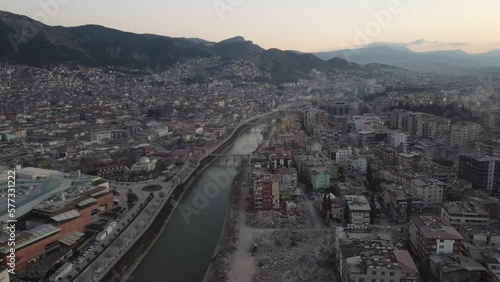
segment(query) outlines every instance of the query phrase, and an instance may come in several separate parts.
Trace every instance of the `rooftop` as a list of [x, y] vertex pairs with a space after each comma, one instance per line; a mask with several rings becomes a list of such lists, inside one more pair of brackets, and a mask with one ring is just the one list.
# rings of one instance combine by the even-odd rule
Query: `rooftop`
[[33, 210], [52, 214], [69, 207], [77, 208], [78, 207], [82, 207], [96, 202], [94, 197], [107, 192], [109, 189], [104, 186], [81, 186], [77, 187], [71, 187], [61, 192], [58, 192], [35, 207]]
[[445, 272], [449, 272], [461, 270], [472, 271], [486, 271], [486, 269], [479, 263], [472, 258], [460, 255], [450, 255], [447, 254], [443, 255], [433, 255], [429, 257], [432, 263], [438, 266], [441, 271]]
[[444, 185], [446, 184], [436, 179], [425, 177], [419, 177], [411, 180], [412, 183], [417, 186], [420, 187], [431, 185]]
[[354, 240], [345, 245], [341, 246], [342, 255], [346, 260], [347, 263], [351, 266], [354, 271], [363, 271], [365, 274], [368, 269], [389, 269], [396, 270], [401, 268], [393, 252], [393, 248], [385, 246], [381, 241]]
[[443, 209], [447, 211], [449, 215], [450, 214], [471, 214], [482, 215], [486, 217], [489, 217], [489, 213], [483, 209], [483, 208], [478, 205], [474, 203], [470, 203], [462, 201], [452, 201], [454, 202], [450, 202], [443, 204]]
[[423, 235], [427, 239], [437, 239], [460, 240], [464, 240], [463, 236], [454, 228], [452, 226], [446, 225], [440, 221], [441, 220], [432, 216], [413, 216], [411, 220], [417, 227], [421, 231]]
[[483, 162], [492, 161], [500, 161], [500, 158], [498, 157], [487, 155], [468, 154], [467, 154], [462, 155], [476, 160], [477, 161]]
[[18, 170], [18, 174], [23, 175], [35, 176], [40, 175], [61, 175], [64, 173], [57, 171], [44, 169], [32, 167], [26, 167]]
[[400, 266], [403, 272], [408, 273], [412, 273], [417, 274], [419, 273], [418, 269], [413, 260], [409, 252], [405, 250], [394, 250], [394, 255]]
[[348, 205], [350, 210], [363, 211], [371, 211], [371, 208], [369, 203], [365, 196], [361, 195], [346, 195], [344, 197]]

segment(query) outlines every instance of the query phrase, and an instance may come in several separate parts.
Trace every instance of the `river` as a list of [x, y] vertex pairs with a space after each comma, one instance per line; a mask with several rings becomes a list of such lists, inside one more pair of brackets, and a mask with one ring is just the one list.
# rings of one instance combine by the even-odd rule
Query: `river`
[[[223, 157], [210, 165], [192, 185], [179, 204], [159, 238], [131, 276], [131, 281], [162, 282], [166, 281], [177, 282], [201, 282], [204, 276], [219, 240], [229, 200], [229, 193], [237, 170], [234, 165], [226, 166], [226, 160], [230, 165], [233, 159]], [[258, 126], [241, 133], [226, 153], [226, 155], [248, 154], [253, 152], [263, 140], [262, 134], [258, 132]]]

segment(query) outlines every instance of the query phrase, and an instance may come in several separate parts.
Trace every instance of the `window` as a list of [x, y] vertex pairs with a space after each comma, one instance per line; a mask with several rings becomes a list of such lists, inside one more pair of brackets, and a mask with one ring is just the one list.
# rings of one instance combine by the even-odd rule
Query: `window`
[[358, 282], [364, 282], [364, 278], [360, 278], [359, 277]]
[[385, 276], [385, 272], [383, 270], [381, 273], [382, 276]]
[[372, 271], [372, 275], [377, 275], [377, 271]]
[[395, 273], [394, 272], [390, 272], [389, 275], [391, 276], [395, 276]]

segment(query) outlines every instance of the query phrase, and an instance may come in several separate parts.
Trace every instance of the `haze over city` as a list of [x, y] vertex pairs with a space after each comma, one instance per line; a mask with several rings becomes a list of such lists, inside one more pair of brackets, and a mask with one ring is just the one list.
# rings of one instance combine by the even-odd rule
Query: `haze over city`
[[196, 1], [164, 0], [1, 0], [0, 5], [0, 282], [165, 282], [500, 282], [500, 37], [499, 1], [406, 0], [200, 0]]
[[[356, 43], [365, 44], [365, 41], [356, 41], [357, 29], [365, 30], [366, 25], [375, 20], [373, 13], [387, 10], [390, 5], [397, 7], [397, 11], [367, 43], [380, 42], [398, 43], [416, 51], [445, 50], [461, 49], [471, 53], [478, 53], [500, 48], [498, 33], [495, 29], [500, 25], [498, 14], [500, 2], [492, 0], [478, 2], [463, 0], [424, 1], [402, 0], [351, 1], [333, 0], [306, 1], [302, 0], [278, 0], [274, 1], [258, 0], [247, 1], [209, 0], [190, 1], [174, 0], [158, 0], [134, 1], [130, 0], [86, 1], [61, 1], [60, 11], [42, 22], [52, 25], [74, 26], [88, 24], [96, 24], [131, 32], [142, 33], [150, 33], [175, 37], [196, 37], [212, 41], [217, 41], [240, 35], [265, 48], [276, 48], [306, 52], [336, 50], [346, 48], [359, 47]], [[51, 1], [31, 1], [3, 0], [0, 4], [0, 9], [36, 18], [36, 13], [43, 10], [40, 3]]]

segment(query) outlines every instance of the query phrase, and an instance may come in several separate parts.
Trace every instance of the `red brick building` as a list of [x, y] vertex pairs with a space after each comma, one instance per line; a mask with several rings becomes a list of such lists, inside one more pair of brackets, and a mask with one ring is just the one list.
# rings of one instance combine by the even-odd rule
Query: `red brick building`
[[[113, 194], [109, 191], [107, 187], [99, 186], [87, 190], [79, 194], [73, 198], [63, 200], [64, 206], [54, 205], [46, 205], [42, 204], [36, 207], [22, 220], [26, 222], [26, 230], [16, 232], [16, 264], [18, 268], [22, 268], [24, 264], [37, 259], [44, 254], [60, 244], [59, 240], [70, 234], [77, 232], [83, 233], [86, 226], [92, 223], [94, 216], [102, 211], [113, 209]], [[0, 249], [5, 262], [8, 254], [8, 247], [4, 242]]]
[[464, 237], [453, 227], [437, 218], [430, 216], [412, 216], [409, 229], [411, 245], [421, 261], [427, 261], [431, 255], [452, 254], [462, 254]]
[[278, 209], [280, 206], [279, 199], [280, 195], [279, 188], [279, 178], [276, 176], [272, 176], [266, 175], [254, 181], [254, 198], [255, 204], [257, 209], [266, 209], [264, 210]]

